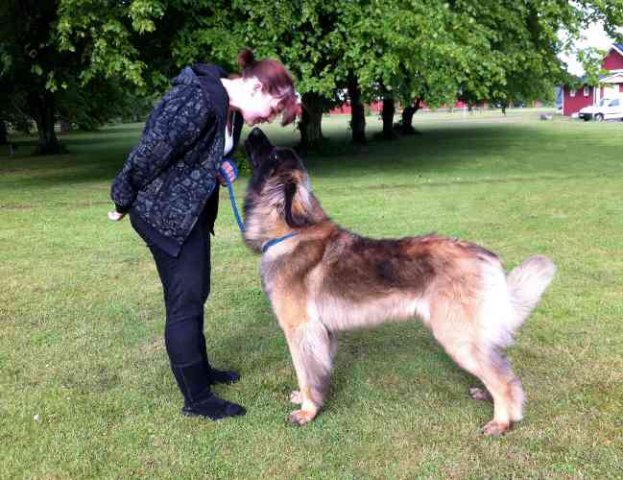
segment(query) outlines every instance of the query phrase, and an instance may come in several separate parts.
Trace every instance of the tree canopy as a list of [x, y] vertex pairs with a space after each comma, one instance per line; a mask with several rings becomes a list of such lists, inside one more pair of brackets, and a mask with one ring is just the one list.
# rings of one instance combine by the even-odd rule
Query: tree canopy
[[[556, 0], [527, 0], [523, 2], [500, 2], [492, 0], [352, 0], [341, 2], [325, 0], [191, 0], [8, 0], [1, 5], [0, 46], [1, 119], [14, 121], [17, 110], [36, 121], [42, 151], [54, 151], [57, 144], [51, 125], [61, 114], [73, 122], [99, 114], [94, 125], [117, 113], [120, 106], [108, 109], [111, 97], [128, 100], [135, 95], [160, 94], [180, 67], [193, 62], [215, 62], [233, 71], [236, 54], [244, 45], [253, 48], [259, 56], [279, 57], [297, 78], [297, 87], [303, 96], [305, 111], [300, 127], [303, 141], [312, 144], [321, 139], [321, 114], [346, 91], [364, 101], [382, 96], [388, 105], [395, 100], [407, 106], [418, 100], [435, 107], [462, 99], [472, 103], [488, 101], [506, 104], [518, 99], [531, 100], [548, 96], [555, 84], [566, 80], [565, 64], [558, 58], [592, 21], [602, 22], [609, 33], [616, 36], [616, 25], [623, 25], [623, 0], [584, 0], [570, 3]], [[353, 116], [353, 136], [366, 124]], [[594, 55], [583, 54], [587, 65], [597, 63]]]

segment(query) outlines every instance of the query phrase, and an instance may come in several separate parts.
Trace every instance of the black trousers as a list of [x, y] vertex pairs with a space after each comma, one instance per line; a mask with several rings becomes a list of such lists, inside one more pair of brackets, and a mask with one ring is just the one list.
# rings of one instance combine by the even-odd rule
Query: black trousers
[[156, 264], [163, 288], [166, 312], [165, 333], [165, 345], [174, 375], [187, 404], [200, 400], [210, 393], [210, 366], [208, 361], [204, 331], [204, 305], [210, 293], [210, 234], [203, 221], [199, 221], [190, 234], [177, 257], [170, 256], [156, 245], [148, 243], [150, 249]]

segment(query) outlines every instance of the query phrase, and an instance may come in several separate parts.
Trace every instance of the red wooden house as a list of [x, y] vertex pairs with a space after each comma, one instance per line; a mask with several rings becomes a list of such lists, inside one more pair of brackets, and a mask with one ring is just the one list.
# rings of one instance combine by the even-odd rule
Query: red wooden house
[[[329, 113], [333, 115], [336, 114], [351, 114], [352, 109], [349, 100], [347, 100], [339, 106], [332, 108]], [[380, 115], [382, 111], [383, 107], [383, 100], [377, 100], [367, 105], [369, 108], [371, 113]], [[455, 104], [453, 108], [457, 110], [464, 109], [467, 105], [464, 101], [458, 100]], [[429, 109], [425, 102], [420, 102], [420, 109], [425, 110]], [[399, 105], [396, 105], [397, 108], [403, 108]]]
[[602, 98], [615, 96], [619, 96], [623, 97], [623, 44], [613, 44], [609, 51], [602, 61], [602, 70], [608, 70], [606, 74], [601, 76], [599, 86], [593, 87], [585, 84], [578, 88], [563, 86], [563, 101], [562, 103], [563, 115], [570, 116], [577, 113], [581, 108], [597, 103]]

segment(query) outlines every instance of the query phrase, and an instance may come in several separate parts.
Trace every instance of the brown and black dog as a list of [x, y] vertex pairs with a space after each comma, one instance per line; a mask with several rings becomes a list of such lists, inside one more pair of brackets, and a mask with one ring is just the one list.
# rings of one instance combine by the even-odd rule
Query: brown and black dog
[[263, 286], [287, 340], [300, 388], [291, 394], [291, 401], [302, 406], [290, 414], [289, 421], [302, 426], [314, 419], [323, 405], [328, 392], [333, 358], [337, 347], [336, 332], [419, 317], [452, 359], [461, 367], [481, 380], [487, 389], [472, 388], [471, 393], [475, 399], [493, 398], [494, 418], [483, 427], [484, 434], [500, 435], [522, 418], [524, 391], [502, 350], [512, 343], [513, 334], [534, 309], [555, 274], [555, 266], [547, 257], [533, 256], [507, 275], [495, 254], [473, 243], [435, 235], [378, 240], [361, 237], [340, 227], [329, 219], [311, 190], [308, 175], [300, 159], [292, 149], [274, 147], [260, 129], [255, 128], [244, 143], [253, 169], [244, 203], [246, 244], [254, 251], [262, 252], [261, 271]]

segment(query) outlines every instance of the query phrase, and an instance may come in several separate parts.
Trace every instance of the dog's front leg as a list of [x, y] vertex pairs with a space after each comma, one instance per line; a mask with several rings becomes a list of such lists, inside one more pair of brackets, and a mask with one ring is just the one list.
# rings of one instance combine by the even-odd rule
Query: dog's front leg
[[301, 404], [301, 408], [292, 412], [287, 419], [292, 423], [298, 425], [303, 425], [314, 419], [324, 403], [329, 388], [332, 362], [331, 341], [331, 336], [324, 326], [319, 322], [314, 320], [308, 320], [296, 326], [285, 326], [284, 331], [290, 351], [296, 373], [300, 391], [291, 394], [291, 400]]
[[[329, 331], [328, 333], [329, 343], [329, 350], [331, 358], [331, 363], [337, 352], [338, 344], [338, 340], [336, 334]], [[303, 401], [302, 396], [299, 390], [293, 390], [290, 394], [289, 401], [294, 404], [301, 405]]]

